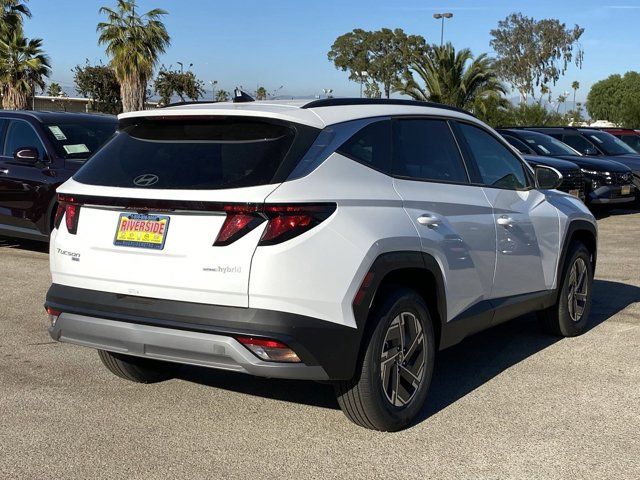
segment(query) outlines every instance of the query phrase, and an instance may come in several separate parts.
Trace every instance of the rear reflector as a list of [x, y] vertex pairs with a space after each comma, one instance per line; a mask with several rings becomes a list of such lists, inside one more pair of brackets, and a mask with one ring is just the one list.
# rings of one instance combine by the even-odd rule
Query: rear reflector
[[61, 314], [62, 312], [58, 310], [54, 309], [50, 307], [46, 307], [46, 311], [48, 315], [50, 323], [52, 327], [56, 324], [58, 318]]
[[297, 363], [301, 361], [295, 352], [286, 345], [278, 341], [269, 339], [249, 337], [236, 337], [239, 342], [259, 358], [266, 361], [282, 362]]

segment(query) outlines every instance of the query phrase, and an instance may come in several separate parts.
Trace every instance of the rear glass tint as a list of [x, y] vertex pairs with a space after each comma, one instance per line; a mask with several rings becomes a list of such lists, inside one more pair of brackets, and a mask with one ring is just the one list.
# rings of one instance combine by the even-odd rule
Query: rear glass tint
[[[280, 182], [284, 180], [317, 136], [318, 130], [305, 126], [245, 117], [217, 117], [219, 118], [141, 119], [135, 124], [126, 126], [73, 177], [78, 181], [87, 184], [135, 188], [174, 189], [221, 189], [254, 186]], [[145, 181], [136, 181], [142, 175]], [[154, 182], [149, 183], [148, 178], [154, 178]]]

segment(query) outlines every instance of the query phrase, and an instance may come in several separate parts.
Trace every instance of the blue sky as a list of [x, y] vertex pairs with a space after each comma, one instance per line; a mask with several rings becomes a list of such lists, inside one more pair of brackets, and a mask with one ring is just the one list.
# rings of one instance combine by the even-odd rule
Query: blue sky
[[[336, 70], [325, 55], [336, 37], [355, 28], [371, 29], [401, 27], [408, 33], [423, 35], [429, 42], [439, 42], [440, 23], [431, 17], [435, 11], [451, 11], [455, 16], [445, 24], [445, 41], [452, 41], [457, 48], [468, 47], [476, 54], [491, 51], [489, 31], [510, 13], [519, 11], [536, 18], [557, 18], [571, 26], [576, 23], [586, 29], [581, 41], [586, 54], [582, 71], [572, 67], [553, 89], [555, 95], [567, 89], [574, 79], [582, 84], [576, 100], [583, 101], [592, 83], [611, 74], [640, 69], [639, 39], [640, 1], [624, 0], [488, 0], [430, 1], [322, 0], [235, 0], [231, 1], [197, 0], [138, 0], [142, 11], [160, 6], [170, 12], [165, 21], [173, 43], [162, 59], [163, 64], [176, 66], [176, 62], [193, 63], [196, 75], [206, 82], [217, 79], [220, 87], [229, 90], [239, 84], [252, 91], [258, 83], [271, 90], [283, 85], [282, 94], [314, 96], [324, 88], [333, 88], [336, 96], [359, 95], [359, 85], [348, 81], [346, 73]], [[79, 63], [107, 60], [103, 48], [97, 45], [96, 23], [100, 20], [99, 6], [115, 4], [115, 0], [31, 0], [29, 4], [34, 17], [25, 23], [27, 36], [43, 38], [45, 47], [52, 60], [52, 79], [71, 89], [73, 84], [72, 67]]]

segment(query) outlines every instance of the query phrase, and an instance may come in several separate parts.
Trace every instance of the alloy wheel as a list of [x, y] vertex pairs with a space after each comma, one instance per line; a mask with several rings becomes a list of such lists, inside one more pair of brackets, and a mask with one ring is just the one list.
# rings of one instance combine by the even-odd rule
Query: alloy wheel
[[577, 258], [572, 265], [570, 273], [567, 298], [569, 315], [574, 322], [579, 322], [583, 315], [587, 303], [588, 293], [588, 278], [586, 261], [582, 258]]
[[381, 378], [382, 386], [385, 396], [390, 403], [397, 407], [402, 407], [408, 404], [418, 391], [423, 380], [426, 355], [424, 334], [421, 323], [415, 314], [408, 312], [402, 312], [393, 319], [386, 332], [381, 353]]

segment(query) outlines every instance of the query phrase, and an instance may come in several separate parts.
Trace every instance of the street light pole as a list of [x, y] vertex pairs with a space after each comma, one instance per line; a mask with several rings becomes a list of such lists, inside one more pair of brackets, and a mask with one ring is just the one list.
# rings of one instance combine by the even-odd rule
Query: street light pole
[[433, 18], [437, 20], [441, 20], [441, 39], [440, 46], [444, 45], [443, 44], [444, 34], [444, 23], [445, 19], [449, 19], [453, 17], [453, 13], [447, 12], [443, 13], [437, 13], [433, 14]]
[[216, 81], [218, 80], [214, 80], [209, 82], [212, 86], [212, 99], [215, 103], [215, 88], [218, 82]]

